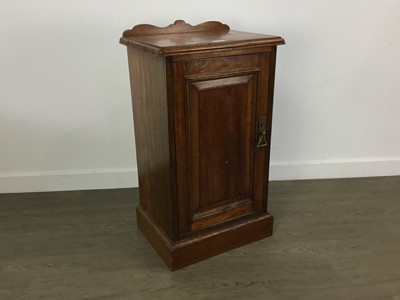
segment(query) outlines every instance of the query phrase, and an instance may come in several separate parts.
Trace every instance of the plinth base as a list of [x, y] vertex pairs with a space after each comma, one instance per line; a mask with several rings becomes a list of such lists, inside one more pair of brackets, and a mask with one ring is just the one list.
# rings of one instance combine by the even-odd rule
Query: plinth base
[[137, 222], [139, 228], [171, 270], [176, 270], [243, 245], [259, 240], [272, 235], [273, 225], [273, 217], [267, 213], [250, 218], [237, 223], [206, 232], [194, 237], [189, 238], [176, 242], [171, 241], [159, 228], [152, 220], [141, 206], [137, 206]]

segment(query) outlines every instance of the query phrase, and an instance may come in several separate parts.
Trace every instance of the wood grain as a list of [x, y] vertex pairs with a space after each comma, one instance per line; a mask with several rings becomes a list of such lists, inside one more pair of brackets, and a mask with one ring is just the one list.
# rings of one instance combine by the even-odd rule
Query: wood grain
[[140, 191], [141, 197], [141, 205], [152, 215], [154, 219], [169, 236], [174, 237], [173, 199], [173, 186], [175, 181], [172, 178], [170, 158], [176, 155], [170, 149], [170, 135], [169, 126], [166, 69], [165, 61], [163, 57], [153, 55], [149, 52], [141, 51], [135, 48], [128, 48], [128, 55], [132, 97], [133, 115]]
[[241, 247], [172, 273], [166, 268], [163, 262], [136, 227], [135, 207], [139, 204], [138, 189], [132, 189], [0, 195], [0, 299], [8, 300], [71, 299], [104, 299], [111, 300], [134, 299], [148, 300], [191, 299], [197, 300], [246, 299], [262, 300], [266, 299], [283, 300], [303, 299], [318, 300], [322, 299], [361, 300], [400, 300], [400, 177], [375, 178], [271, 182], [269, 192], [269, 207], [275, 218], [274, 233], [272, 237]]
[[177, 20], [172, 24], [165, 27], [159, 27], [149, 24], [140, 24], [135, 26], [131, 29], [123, 32], [124, 37], [134, 36], [151, 35], [179, 34], [186, 33], [195, 33], [204, 32], [208, 34], [213, 34], [224, 33], [229, 32], [230, 29], [229, 26], [218, 21], [210, 21], [202, 23], [198, 25], [193, 26], [189, 24], [182, 20]]

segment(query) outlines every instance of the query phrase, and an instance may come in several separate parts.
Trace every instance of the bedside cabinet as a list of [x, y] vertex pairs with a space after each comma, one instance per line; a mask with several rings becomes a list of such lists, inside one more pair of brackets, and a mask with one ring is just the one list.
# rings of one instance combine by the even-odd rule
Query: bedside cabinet
[[220, 22], [212, 21], [193, 26], [179, 20], [172, 25], [162, 28], [146, 24], [138, 25], [124, 32], [119, 42], [127, 46], [132, 98], [139, 182], [140, 203], [137, 209], [137, 225], [171, 270], [180, 268], [237, 247], [272, 235], [273, 219], [267, 209], [269, 160], [276, 51], [277, 46], [285, 43], [281, 37], [235, 31]]

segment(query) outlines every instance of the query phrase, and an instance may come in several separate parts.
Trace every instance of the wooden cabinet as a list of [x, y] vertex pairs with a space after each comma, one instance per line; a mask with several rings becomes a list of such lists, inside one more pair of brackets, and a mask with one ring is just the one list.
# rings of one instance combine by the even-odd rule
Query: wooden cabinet
[[230, 30], [228, 26], [214, 21], [192, 26], [182, 21], [178, 21], [165, 28], [142, 24], [124, 32], [120, 42], [127, 46], [131, 85], [139, 180], [140, 204], [137, 209], [138, 226], [169, 267], [174, 270], [242, 245], [272, 235], [273, 218], [267, 211], [268, 177], [276, 46], [285, 43], [281, 37], [248, 33]]

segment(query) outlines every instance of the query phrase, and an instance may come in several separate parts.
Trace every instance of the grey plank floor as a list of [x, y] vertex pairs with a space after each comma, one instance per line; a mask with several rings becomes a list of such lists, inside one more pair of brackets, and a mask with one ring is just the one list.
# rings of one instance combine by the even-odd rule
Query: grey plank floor
[[0, 195], [0, 299], [197, 299], [331, 299], [400, 300], [400, 177], [271, 182], [269, 208], [275, 219], [274, 236], [234, 250], [175, 272], [170, 272], [136, 227], [134, 210], [138, 200], [137, 189], [131, 189]]

